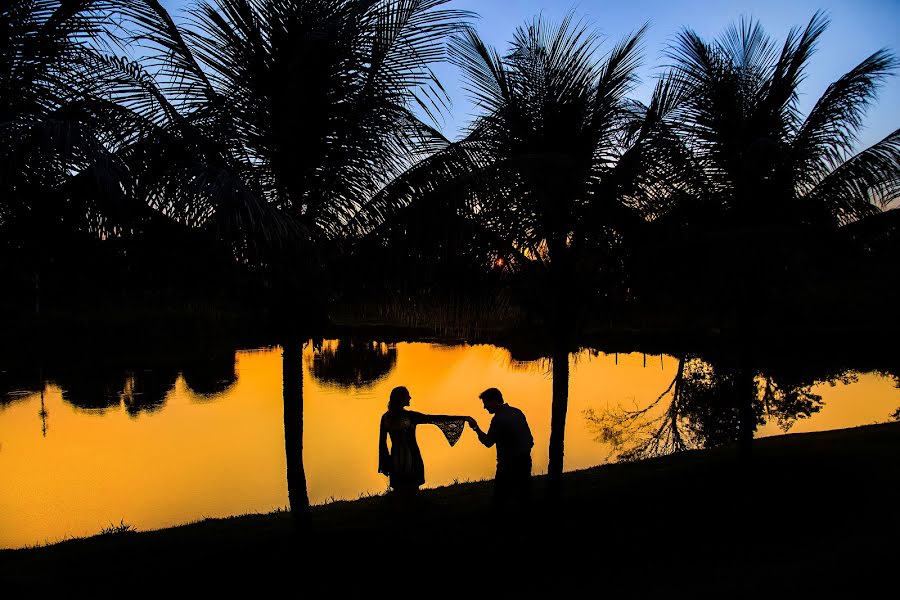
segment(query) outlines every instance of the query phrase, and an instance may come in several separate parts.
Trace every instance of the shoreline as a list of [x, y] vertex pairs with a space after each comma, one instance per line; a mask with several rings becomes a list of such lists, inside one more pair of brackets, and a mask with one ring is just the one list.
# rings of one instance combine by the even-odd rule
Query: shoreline
[[[756, 595], [776, 584], [787, 590], [858, 593], [891, 583], [899, 523], [894, 516], [900, 496], [895, 484], [900, 471], [900, 422], [824, 432], [779, 435], [755, 440], [750, 464], [739, 463], [734, 447], [691, 451], [638, 462], [609, 464], [564, 474], [564, 494], [559, 507], [543, 502], [545, 476], [535, 476], [535, 513], [505, 540], [488, 516], [491, 481], [467, 482], [422, 491], [423, 508], [415, 515], [392, 512], [388, 495], [312, 506], [312, 531], [295, 534], [289, 512], [212, 519], [162, 530], [101, 535], [32, 548], [0, 551], [0, 579], [7, 589], [77, 589], [111, 593], [125, 585], [180, 586], [205, 591], [238, 588], [283, 589], [284, 585], [336, 595], [369, 593], [380, 586], [380, 574], [390, 570], [400, 551], [405, 569], [415, 571], [410, 582], [427, 586], [454, 572], [489, 590], [494, 581], [479, 563], [486, 554], [496, 558], [498, 566], [525, 565], [521, 590], [588, 592], [598, 584], [592, 572], [604, 580], [600, 589], [643, 598], [645, 593]], [[142, 566], [167, 565], [153, 571], [152, 582]], [[643, 572], [657, 573], [648, 581]]]
[[[6, 315], [0, 318], [0, 326], [6, 333], [0, 347], [0, 358], [9, 360], [44, 354], [48, 346], [69, 349], [73, 347], [100, 350], [113, 339], [118, 354], [121, 350], [154, 352], [165, 346], [167, 354], [174, 342], [201, 347], [233, 345], [236, 349], [279, 345], [289, 338], [300, 340], [354, 338], [387, 342], [416, 341], [452, 344], [490, 344], [507, 348], [524, 360], [551, 356], [549, 346], [537, 327], [524, 323], [513, 326], [481, 327], [476, 335], [424, 323], [415, 325], [389, 320], [349, 320], [337, 318], [315, 325], [280, 324], [262, 313], [241, 313], [198, 308], [183, 310], [140, 310], [115, 313], [73, 314], [46, 314], [39, 317]], [[577, 348], [592, 348], [607, 352], [642, 351], [649, 353], [701, 352], [708, 349], [735, 345], [739, 339], [737, 332], [708, 325], [699, 326], [622, 323], [601, 323], [597, 321], [585, 327], [573, 344]], [[874, 322], [867, 326], [818, 325], [803, 327], [772, 326], [755, 328], [748, 345], [753, 351], [767, 352], [784, 351], [783, 344], [790, 343], [803, 347], [805, 352], [831, 350], [841, 346], [861, 347], [873, 354], [896, 354], [896, 327]]]

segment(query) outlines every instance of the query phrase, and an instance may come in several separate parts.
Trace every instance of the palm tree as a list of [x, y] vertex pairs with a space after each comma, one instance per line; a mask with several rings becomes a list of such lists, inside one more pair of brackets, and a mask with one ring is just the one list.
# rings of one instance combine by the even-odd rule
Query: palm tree
[[697, 165], [693, 172], [703, 179], [699, 201], [705, 205], [707, 216], [723, 224], [786, 225], [817, 224], [836, 227], [875, 213], [900, 195], [898, 160], [900, 156], [900, 130], [896, 130], [874, 146], [853, 154], [866, 108], [874, 101], [878, 86], [898, 63], [886, 49], [874, 53], [829, 86], [804, 119], [798, 109], [798, 89], [820, 36], [826, 31], [828, 20], [818, 11], [804, 29], [793, 28], [781, 48], [751, 19], [729, 28], [719, 40], [708, 44], [689, 29], [682, 32], [670, 54], [674, 61], [674, 77], [685, 87], [683, 105], [677, 114]]
[[[672, 202], [661, 221], [685, 230], [711, 260], [708, 275], [725, 279], [723, 302], [736, 313], [739, 354], [746, 354], [759, 307], [766, 305], [768, 288], [784, 277], [788, 253], [797, 246], [863, 217], [874, 214], [900, 195], [900, 128], [862, 152], [853, 153], [866, 108], [874, 99], [879, 84], [897, 64], [886, 50], [877, 51], [830, 85], [805, 118], [798, 109], [798, 90], [807, 65], [829, 21], [819, 11], [804, 28], [793, 28], [780, 48], [753, 20], [744, 20], [728, 29], [721, 38], [709, 44], [689, 29], [683, 30], [669, 54], [674, 61], [671, 76], [681, 86], [682, 102], [673, 114], [691, 154], [678, 171], [684, 176], [681, 197]], [[748, 453], [755, 421], [748, 405], [742, 415], [742, 446]], [[742, 376], [752, 380], [755, 374], [748, 367]], [[746, 355], [738, 363], [751, 364]]]
[[[654, 188], [650, 183], [664, 180], [666, 150], [677, 146], [663, 126], [663, 118], [672, 105], [670, 82], [660, 82], [650, 108], [641, 106], [625, 97], [635, 84], [643, 28], [624, 39], [601, 59], [597, 34], [570, 14], [555, 28], [539, 18], [516, 31], [510, 50], [504, 57], [486, 46], [473, 29], [454, 38], [450, 57], [463, 72], [480, 111], [465, 137], [419, 165], [394, 183], [395, 191], [413, 206], [430, 201], [434, 210], [446, 212], [450, 224], [461, 214], [478, 230], [468, 238], [481, 240], [485, 266], [502, 270], [522, 293], [520, 297], [539, 317], [552, 351], [553, 387], [549, 474], [551, 499], [559, 495], [563, 465], [564, 433], [568, 398], [569, 354], [591, 308], [602, 307], [623, 283], [627, 237], [644, 223], [641, 212]], [[659, 154], [659, 160], [647, 160], [651, 153]]]
[[293, 282], [293, 301], [324, 297], [321, 280], [315, 276], [322, 254], [344, 235], [348, 218], [362, 209], [374, 194], [440, 136], [415, 115], [415, 106], [429, 114], [442, 108], [445, 98], [429, 67], [443, 55], [442, 41], [467, 13], [439, 9], [447, 0], [284, 0], [261, 3], [247, 0], [217, 0], [198, 4], [187, 25], [178, 25], [156, 0], [121, 3], [134, 43], [145, 55], [138, 61], [108, 59], [105, 78], [118, 84], [110, 94], [139, 117], [141, 128], [128, 154], [139, 179], [139, 195], [157, 210], [193, 227], [211, 230], [229, 243], [238, 261], [264, 270], [273, 286]]
[[139, 60], [109, 56], [95, 62], [99, 79], [109, 82], [108, 94], [129, 113], [134, 142], [120, 153], [133, 170], [135, 193], [158, 212], [198, 230], [212, 232], [227, 244], [238, 262], [262, 274], [278, 306], [284, 338], [285, 427], [290, 501], [303, 524], [308, 520], [308, 500], [302, 466], [302, 333], [327, 309], [328, 293], [323, 264], [347, 231], [349, 219], [363, 211], [379, 189], [442, 138], [415, 113], [431, 115], [443, 109], [446, 98], [429, 66], [444, 55], [443, 41], [469, 13], [441, 9], [447, 0], [219, 0], [199, 2], [186, 24], [177, 24], [157, 0], [119, 2], [130, 44], [143, 54]]
[[[0, 8], [0, 189], [0, 230], [8, 266], [31, 271], [35, 293], [34, 312], [40, 312], [41, 275], [52, 258], [77, 255], [81, 249], [119, 229], [127, 212], [140, 209], [122, 193], [125, 166], [114, 154], [115, 149], [100, 114], [105, 108], [97, 81], [83, 75], [101, 48], [108, 28], [110, 1], [10, 0]], [[77, 258], [68, 264], [78, 266]]]

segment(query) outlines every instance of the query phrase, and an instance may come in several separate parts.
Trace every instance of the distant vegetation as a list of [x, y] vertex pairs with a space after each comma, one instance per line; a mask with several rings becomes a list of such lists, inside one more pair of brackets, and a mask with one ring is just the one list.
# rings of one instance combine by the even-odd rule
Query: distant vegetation
[[[172, 16], [154, 0], [11, 0], [2, 7], [2, 123], [0, 127], [0, 274], [6, 285], [0, 302], [6, 316], [109, 315], [173, 306], [195, 314], [243, 314], [318, 323], [332, 316], [469, 331], [531, 323], [566, 347], [585, 329], [709, 329], [828, 324], [849, 328], [883, 326], [866, 305], [898, 300], [893, 265], [898, 245], [896, 212], [882, 210], [900, 194], [900, 131], [853, 155], [866, 108], [897, 62], [887, 50], [877, 51], [834, 82], [806, 116], [797, 112], [797, 90], [827, 21], [818, 13], [779, 44], [754, 21], [740, 21], [712, 42], [685, 28], [668, 51], [668, 68], [646, 107], [632, 99], [643, 28], [602, 54], [596, 31], [570, 13], [559, 25], [537, 19], [518, 28], [506, 52], [488, 48], [470, 24], [473, 16], [443, 1], [288, 0], [261, 4], [237, 0], [202, 2], [186, 14]], [[447, 58], [459, 66], [479, 111], [463, 139], [449, 141], [426, 120], [447, 110], [447, 98], [429, 66]]]

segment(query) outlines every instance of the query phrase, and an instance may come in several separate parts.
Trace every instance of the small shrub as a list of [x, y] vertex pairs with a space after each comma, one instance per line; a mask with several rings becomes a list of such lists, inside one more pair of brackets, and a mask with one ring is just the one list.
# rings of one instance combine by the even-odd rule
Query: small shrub
[[125, 523], [124, 519], [120, 519], [120, 523], [116, 525], [112, 523], [107, 527], [102, 528], [99, 535], [112, 535], [133, 532], [137, 530], [133, 525]]

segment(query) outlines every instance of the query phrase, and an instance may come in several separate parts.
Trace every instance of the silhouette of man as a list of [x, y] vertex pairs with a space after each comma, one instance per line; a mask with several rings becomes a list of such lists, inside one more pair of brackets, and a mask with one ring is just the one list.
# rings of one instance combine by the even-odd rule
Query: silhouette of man
[[531, 502], [531, 471], [532, 467], [531, 450], [533, 446], [533, 438], [525, 416], [521, 410], [505, 403], [501, 393], [497, 388], [488, 388], [479, 395], [485, 410], [493, 415], [489, 428], [486, 433], [480, 429], [474, 418], [469, 418], [468, 423], [476, 433], [480, 442], [487, 447], [497, 446], [497, 466], [494, 484], [493, 507], [494, 511], [511, 505], [518, 509], [526, 508]]

